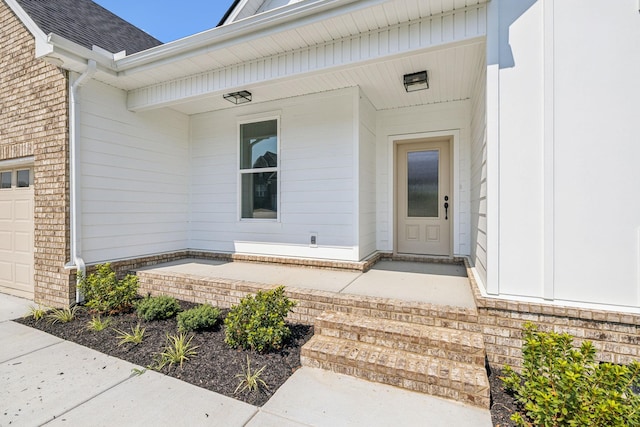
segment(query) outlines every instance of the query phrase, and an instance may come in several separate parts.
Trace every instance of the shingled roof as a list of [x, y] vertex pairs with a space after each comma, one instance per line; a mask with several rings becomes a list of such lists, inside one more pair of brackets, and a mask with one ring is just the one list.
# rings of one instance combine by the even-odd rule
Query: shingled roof
[[45, 34], [54, 33], [90, 49], [95, 45], [114, 53], [125, 50], [128, 55], [163, 44], [160, 41], [97, 4], [90, 0], [17, 0], [20, 5], [29, 15]]

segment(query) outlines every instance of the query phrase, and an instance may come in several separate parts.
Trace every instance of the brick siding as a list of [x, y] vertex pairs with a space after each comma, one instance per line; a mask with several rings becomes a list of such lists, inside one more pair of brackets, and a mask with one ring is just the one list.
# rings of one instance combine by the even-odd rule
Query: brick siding
[[563, 333], [572, 334], [576, 347], [586, 340], [592, 341], [596, 352], [596, 357], [598, 361], [622, 364], [627, 364], [634, 360], [640, 360], [640, 314], [634, 314], [603, 310], [580, 308], [540, 303], [511, 301], [482, 296], [467, 263], [468, 274], [478, 310], [478, 318], [484, 337], [488, 360], [491, 366], [501, 368], [506, 364], [518, 369], [522, 367], [522, 330], [526, 322], [534, 323], [540, 331]]
[[8, 7], [4, 1], [0, 0], [0, 99], [0, 160], [34, 156], [34, 297], [36, 302], [52, 306], [68, 305], [75, 290], [71, 285], [73, 273], [63, 268], [69, 257], [69, 229], [68, 144], [68, 81], [66, 72], [35, 58], [35, 42], [33, 37]]

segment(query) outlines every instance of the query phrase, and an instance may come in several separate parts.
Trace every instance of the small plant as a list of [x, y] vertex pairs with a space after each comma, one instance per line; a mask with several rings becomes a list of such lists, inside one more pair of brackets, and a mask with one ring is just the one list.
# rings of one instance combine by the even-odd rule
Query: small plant
[[122, 330], [114, 329], [114, 331], [118, 334], [117, 337], [120, 341], [118, 345], [122, 345], [127, 343], [131, 343], [136, 345], [141, 343], [145, 334], [146, 328], [142, 328], [139, 322], [135, 327], [131, 327], [131, 333]]
[[30, 305], [28, 311], [28, 312], [22, 317], [27, 318], [31, 317], [32, 318], [37, 322], [45, 318], [46, 315], [48, 310], [40, 305], [36, 306], [34, 305]]
[[131, 371], [131, 375], [134, 376], [140, 376], [144, 374], [147, 370], [146, 368], [141, 369], [139, 368], [132, 368]]
[[86, 299], [86, 305], [100, 313], [115, 313], [125, 311], [131, 308], [137, 293], [138, 287], [138, 278], [133, 275], [127, 275], [123, 280], [118, 280], [115, 273], [111, 268], [110, 263], [97, 265], [95, 272], [85, 277], [79, 272], [79, 287]]
[[247, 354], [247, 366], [242, 368], [242, 373], [236, 374], [236, 378], [240, 378], [240, 381], [234, 392], [235, 395], [242, 392], [245, 390], [249, 390], [250, 392], [254, 392], [259, 390], [263, 388], [269, 390], [268, 386], [265, 382], [261, 377], [266, 365], [252, 373], [249, 356]]
[[509, 365], [504, 369], [505, 376], [501, 378], [506, 389], [514, 393], [516, 399], [523, 409], [523, 413], [514, 413], [511, 418], [519, 426], [546, 426], [550, 427], [573, 426], [640, 426], [640, 396], [633, 393], [631, 388], [640, 382], [640, 363], [634, 361], [630, 366], [595, 362], [595, 350], [590, 341], [584, 341], [578, 350], [573, 348], [573, 338], [568, 334], [548, 333], [538, 332], [536, 327], [531, 323], [524, 325], [523, 366], [521, 377]]
[[177, 319], [179, 331], [193, 331], [213, 328], [216, 324], [220, 315], [220, 310], [208, 304], [204, 304], [197, 307], [190, 309], [178, 314]]
[[79, 307], [80, 306], [75, 306], [71, 307], [61, 308], [52, 309], [50, 313], [45, 316], [51, 324], [59, 323], [66, 323], [70, 322], [75, 319], [76, 313]]
[[168, 319], [174, 316], [181, 311], [180, 305], [176, 299], [172, 297], [163, 295], [161, 296], [144, 298], [137, 303], [137, 314], [146, 321]]
[[250, 349], [260, 352], [266, 352], [281, 348], [291, 333], [290, 329], [284, 319], [296, 304], [284, 295], [284, 287], [280, 286], [270, 291], [258, 291], [255, 296], [249, 295], [242, 299], [238, 305], [232, 307], [224, 321], [225, 327], [225, 342], [232, 347], [241, 347], [245, 349]]
[[111, 323], [111, 319], [107, 318], [103, 320], [100, 315], [96, 315], [98, 316], [93, 316], [91, 320], [87, 322], [87, 329], [95, 332], [99, 332], [107, 328]]
[[192, 334], [188, 339], [184, 333], [180, 333], [177, 335], [168, 335], [166, 344], [163, 352], [159, 354], [159, 358], [156, 369], [161, 369], [168, 364], [171, 366], [174, 364], [179, 364], [182, 369], [182, 367], [184, 362], [197, 354], [196, 350], [199, 346], [192, 345], [191, 342], [193, 338]]

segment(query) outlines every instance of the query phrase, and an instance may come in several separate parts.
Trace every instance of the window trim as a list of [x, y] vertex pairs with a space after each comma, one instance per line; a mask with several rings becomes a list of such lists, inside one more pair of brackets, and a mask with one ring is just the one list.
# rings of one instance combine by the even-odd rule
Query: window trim
[[[280, 154], [281, 148], [281, 115], [270, 113], [265, 115], [254, 115], [238, 120], [236, 128], [236, 159], [237, 181], [237, 221], [245, 223], [281, 223], [281, 158]], [[276, 120], [276, 145], [277, 167], [241, 169], [241, 129], [242, 125], [261, 122]], [[276, 218], [242, 218], [242, 176], [246, 174], [259, 173], [262, 172], [276, 172], [277, 176]]]

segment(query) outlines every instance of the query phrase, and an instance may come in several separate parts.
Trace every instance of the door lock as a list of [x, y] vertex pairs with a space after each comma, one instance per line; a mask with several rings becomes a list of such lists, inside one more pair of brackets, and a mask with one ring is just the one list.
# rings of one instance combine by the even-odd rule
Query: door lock
[[445, 220], [448, 220], [448, 212], [449, 204], [448, 202], [449, 198], [448, 196], [444, 196], [445, 204], [444, 202], [445, 214]]

